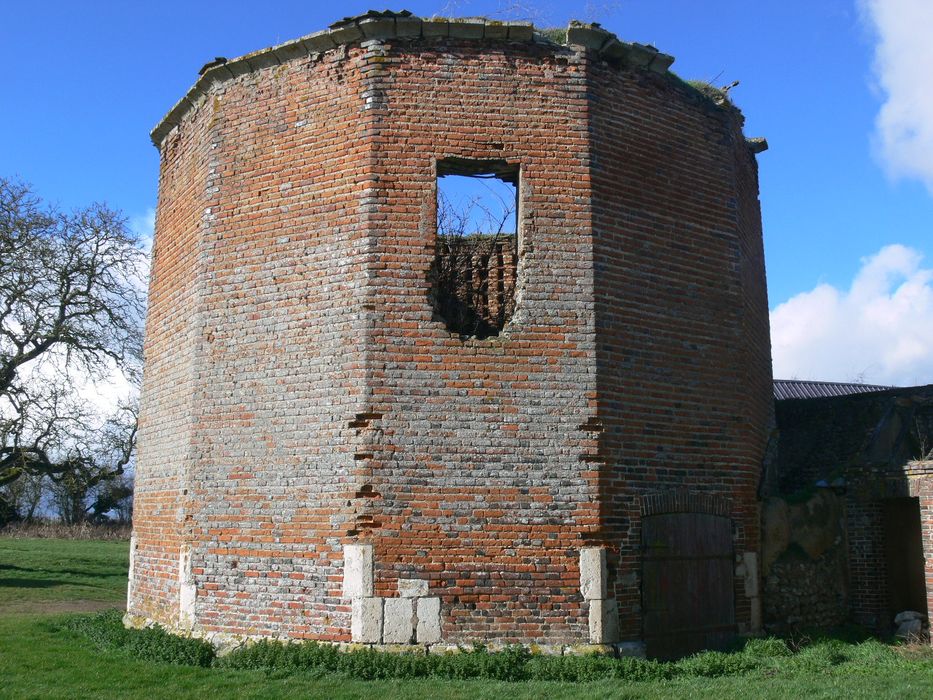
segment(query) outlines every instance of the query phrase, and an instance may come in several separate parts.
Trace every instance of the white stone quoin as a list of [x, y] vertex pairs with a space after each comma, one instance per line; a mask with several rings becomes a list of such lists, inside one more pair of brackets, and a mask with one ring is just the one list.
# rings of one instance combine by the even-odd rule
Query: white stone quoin
[[589, 612], [588, 616], [590, 643], [595, 644], [609, 644], [617, 642], [619, 637], [618, 620], [618, 607], [616, 599], [597, 600], [589, 600]]
[[353, 642], [362, 643], [377, 644], [381, 642], [383, 625], [383, 598], [353, 598], [351, 613], [351, 638]]
[[373, 545], [344, 545], [344, 563], [343, 594], [345, 598], [368, 598], [374, 596], [373, 577]]
[[400, 597], [414, 598], [426, 596], [428, 592], [428, 581], [421, 579], [398, 579], [398, 589]]
[[417, 620], [416, 641], [421, 644], [434, 644], [440, 641], [441, 635], [440, 597], [424, 597], [417, 600]]
[[409, 644], [412, 640], [414, 632], [414, 598], [387, 598], [384, 603], [383, 643], [388, 644]]
[[591, 644], [610, 644], [618, 642], [619, 633], [618, 616], [618, 603], [614, 597], [610, 598], [608, 588], [608, 573], [606, 549], [602, 547], [587, 547], [580, 550], [580, 580], [581, 594], [588, 607], [588, 622], [589, 640]]
[[192, 572], [191, 544], [183, 544], [180, 549], [179, 564], [179, 625], [188, 629], [195, 624], [195, 610], [197, 591]]
[[580, 582], [581, 590], [584, 600], [599, 600], [607, 598], [607, 568], [605, 547], [587, 547], [580, 550]]
[[742, 554], [741, 563], [737, 568], [737, 575], [743, 577], [744, 591], [750, 602], [751, 608], [750, 631], [755, 632], [760, 631], [762, 626], [761, 599], [759, 585], [758, 556], [756, 552], [746, 552]]
[[130, 549], [129, 566], [127, 588], [127, 610], [129, 611], [132, 606], [132, 602], [134, 579], [134, 565], [136, 545], [136, 540], [135, 536], [131, 536], [130, 541]]
[[742, 576], [743, 580], [745, 595], [750, 598], [758, 597], [759, 593], [757, 553], [753, 552], [745, 552], [742, 556], [741, 563], [737, 570], [737, 574]]

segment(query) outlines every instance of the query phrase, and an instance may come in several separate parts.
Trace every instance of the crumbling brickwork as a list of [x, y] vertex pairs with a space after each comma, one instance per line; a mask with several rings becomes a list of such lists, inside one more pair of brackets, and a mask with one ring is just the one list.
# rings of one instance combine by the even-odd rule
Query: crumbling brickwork
[[514, 313], [518, 255], [516, 235], [491, 235], [451, 236], [438, 235], [434, 265], [429, 273], [432, 283], [432, 294], [435, 310], [445, 320], [448, 330], [462, 335], [484, 338], [499, 334]]
[[[522, 23], [424, 21], [410, 16], [378, 13], [338, 23], [329, 31], [211, 68], [152, 134], [161, 152], [161, 184], [146, 356], [130, 620], [150, 619], [205, 635], [267, 635], [376, 643], [523, 642], [556, 645], [640, 640], [641, 516], [696, 509], [730, 519], [736, 565], [733, 588], [736, 631], [757, 629], [758, 480], [770, 421], [770, 361], [755, 160], [732, 105], [716, 104], [666, 71], [671, 58], [593, 27], [572, 25], [566, 45], [553, 44]], [[436, 250], [436, 163], [451, 158], [502, 161], [518, 169], [519, 209], [514, 309], [499, 335], [480, 339], [450, 332], [431, 301], [431, 272]]]

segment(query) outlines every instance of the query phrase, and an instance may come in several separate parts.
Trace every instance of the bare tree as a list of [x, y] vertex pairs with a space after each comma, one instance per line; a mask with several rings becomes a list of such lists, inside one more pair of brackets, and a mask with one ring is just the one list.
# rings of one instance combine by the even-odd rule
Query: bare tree
[[5, 501], [9, 510], [8, 519], [14, 519], [29, 522], [33, 520], [37, 514], [44, 497], [47, 485], [45, 476], [41, 474], [25, 473], [18, 479], [0, 487], [0, 500]]
[[15, 482], [25, 474], [42, 475], [57, 483], [74, 480], [91, 486], [123, 473], [132, 458], [136, 432], [134, 407], [125, 404], [110, 419], [96, 420], [96, 413], [75, 386], [121, 371], [132, 383], [138, 380], [140, 366], [146, 254], [121, 215], [99, 203], [67, 214], [44, 205], [27, 186], [0, 177], [0, 486]]
[[95, 422], [90, 431], [79, 425], [70, 424], [70, 416], [63, 412], [48, 413], [48, 419], [54, 418], [64, 427], [61, 431], [67, 441], [51, 450], [62, 459], [57, 465], [60, 470], [50, 475], [48, 488], [52, 503], [60, 519], [67, 524], [78, 524], [88, 519], [98, 522], [104, 520], [111, 510], [119, 514], [122, 500], [132, 495], [132, 486], [124, 478], [127, 467], [132, 463], [136, 443], [137, 417], [135, 404], [121, 406], [100, 425]]
[[115, 479], [105, 482], [105, 487], [95, 500], [92, 509], [95, 513], [95, 517], [101, 517], [97, 514], [103, 515], [109, 512], [113, 513], [117, 522], [124, 524], [131, 524], [134, 500], [134, 488], [132, 479], [125, 475]]

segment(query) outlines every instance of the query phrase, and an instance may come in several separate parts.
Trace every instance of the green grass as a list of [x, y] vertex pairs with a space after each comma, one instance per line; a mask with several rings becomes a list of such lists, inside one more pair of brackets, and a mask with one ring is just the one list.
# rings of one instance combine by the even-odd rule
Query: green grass
[[157, 633], [132, 649], [119, 639], [89, 637], [90, 620], [53, 612], [60, 609], [98, 608], [111, 602], [118, 608], [124, 596], [127, 548], [125, 543], [0, 539], [0, 698], [187, 698], [216, 697], [257, 698], [510, 698], [705, 698], [748, 700], [758, 698], [933, 698], [933, 660], [927, 652], [910, 659], [877, 642], [854, 644], [826, 639], [793, 655], [772, 640], [756, 641], [740, 654], [705, 655], [679, 663], [692, 674], [648, 682], [613, 680], [583, 683], [543, 681], [506, 682], [485, 680], [453, 681], [434, 679], [361, 681], [318, 669], [273, 668], [245, 670], [191, 666], [140, 660], [133, 655], [149, 654], [164, 641]]
[[11, 538], [0, 537], [0, 615], [19, 612], [59, 612], [94, 609], [119, 605], [125, 597], [128, 563], [128, 543], [117, 541]]

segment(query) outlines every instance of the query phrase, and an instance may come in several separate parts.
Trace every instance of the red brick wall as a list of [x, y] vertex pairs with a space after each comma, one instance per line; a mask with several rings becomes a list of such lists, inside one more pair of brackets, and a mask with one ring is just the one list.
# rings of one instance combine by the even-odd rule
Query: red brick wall
[[[362, 411], [361, 314], [367, 231], [361, 220], [365, 186], [358, 174], [366, 155], [358, 113], [359, 71], [355, 60], [335, 51], [313, 66], [308, 61], [251, 74], [217, 87], [197, 113], [206, 128], [183, 125], [178, 140], [200, 153], [198, 159], [165, 158], [144, 396], [148, 425], [159, 422], [165, 433], [178, 429], [164, 418], [176, 410], [171, 397], [181, 397], [194, 406], [186, 457], [188, 498], [175, 501], [180, 514], [167, 525], [193, 545], [192, 560], [198, 587], [198, 622], [206, 629], [235, 633], [281, 633], [293, 636], [338, 637], [349, 623], [340, 599], [340, 571], [346, 500], [352, 492], [352, 418]], [[196, 306], [168, 309], [192, 340], [187, 347], [163, 335], [159, 300], [162, 285], [191, 286], [196, 265], [199, 292]], [[160, 445], [143, 433], [139, 472], [144, 480], [166, 460]], [[147, 500], [138, 499], [136, 538], [144, 549], [161, 536], [148, 527], [153, 517]], [[179, 386], [151, 369], [162, 365], [196, 365], [196, 382]], [[189, 207], [200, 225], [194, 232], [165, 217], [165, 208]], [[187, 265], [165, 269], [160, 249], [174, 245], [187, 247]], [[172, 190], [174, 179], [190, 178], [191, 191]], [[145, 579], [145, 553], [139, 554], [135, 575]], [[174, 623], [173, 611], [165, 610], [153, 617]], [[168, 576], [178, 576], [177, 550]], [[142, 598], [135, 610], [151, 612]]]
[[[600, 540], [617, 552], [615, 571], [623, 639], [640, 636], [640, 504], [647, 495], [672, 491], [720, 496], [730, 502], [736, 555], [758, 551], [758, 503], [756, 494], [771, 414], [770, 346], [755, 162], [741, 133], [741, 120], [734, 111], [716, 107], [678, 82], [650, 73], [618, 72], [599, 62], [590, 75], [592, 102], [593, 229], [598, 400]], [[747, 631], [753, 622], [742, 579], [735, 580], [737, 622]]]
[[[734, 115], [704, 103], [670, 76], [614, 69], [581, 51], [541, 44], [454, 41], [366, 43], [269, 67], [219, 83], [165, 140], [149, 334], [137, 517], [136, 592], [130, 611], [174, 623], [171, 557], [181, 537], [191, 544], [201, 630], [349, 640], [348, 601], [341, 597], [342, 545], [361, 541], [375, 545], [376, 595], [393, 597], [398, 578], [429, 578], [430, 594], [442, 597], [443, 641], [487, 640], [578, 644], [589, 636], [577, 566], [581, 546], [610, 546], [625, 638], [638, 638], [639, 515], [643, 496], [681, 489], [727, 497], [736, 526], [736, 552], [757, 551], [757, 485], [770, 390], [751, 400], [747, 394], [769, 381], [767, 322], [754, 167]], [[487, 340], [463, 339], [449, 332], [432, 308], [429, 273], [435, 253], [436, 160], [451, 157], [504, 160], [520, 167], [519, 273], [514, 314], [501, 335]], [[179, 508], [160, 516], [159, 498]], [[741, 620], [749, 621], [748, 604], [738, 597]], [[184, 252], [175, 265], [162, 251]]]
[[224, 85], [214, 99], [215, 218], [205, 236], [207, 282], [200, 319], [204, 340], [190, 509], [194, 572], [198, 582], [197, 622], [206, 629], [235, 633], [256, 633], [337, 638], [348, 624], [340, 599], [341, 544], [347, 517], [345, 504], [353, 490], [350, 422], [364, 404], [360, 350], [365, 330], [360, 323], [368, 231], [364, 225], [366, 186], [360, 172], [369, 152], [359, 114], [360, 71], [357, 57], [333, 53], [316, 63], [296, 62], [249, 75]]
[[204, 225], [209, 153], [207, 112], [205, 108], [191, 115], [184, 132], [167, 137], [162, 150], [156, 229], [160, 232], [154, 241], [146, 328], [144, 394], [140, 415], [138, 463], [135, 479], [135, 566], [131, 592], [131, 607], [141, 615], [170, 621], [177, 617], [179, 550], [184, 519], [183, 492], [187, 487], [195, 416], [194, 395], [198, 387], [196, 368], [200, 344], [199, 331], [195, 323], [203, 275], [199, 263], [199, 248]]
[[[467, 42], [413, 53], [390, 52], [377, 86], [387, 94], [374, 147], [378, 163], [380, 209], [387, 217], [374, 251], [380, 265], [374, 289], [373, 398], [380, 433], [369, 438], [368, 460], [379, 527], [371, 532], [377, 561], [377, 594], [392, 595], [397, 577], [430, 577], [431, 593], [442, 597], [446, 641], [490, 638], [505, 641], [568, 642], [586, 640], [586, 613], [580, 600], [577, 562], [582, 535], [595, 521], [594, 483], [579, 465], [581, 446], [587, 439], [578, 427], [587, 420], [594, 391], [590, 248], [585, 232], [589, 224], [585, 107], [581, 67], [540, 47], [484, 47]], [[465, 341], [447, 331], [430, 306], [428, 273], [434, 252], [435, 160], [450, 157], [503, 159], [520, 167], [520, 278], [515, 313], [500, 337]], [[445, 58], [455, 52], [455, 65]]]
[[926, 593], [928, 624], [930, 614], [933, 613], [933, 460], [928, 460], [925, 464], [914, 465], [916, 472], [924, 472], [925, 478], [918, 478], [912, 479], [909, 491], [910, 496], [919, 498], [921, 539], [921, 543], [924, 559], [924, 578]]

